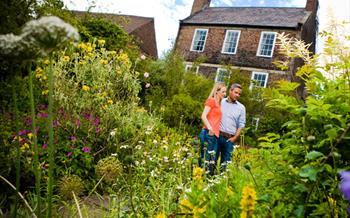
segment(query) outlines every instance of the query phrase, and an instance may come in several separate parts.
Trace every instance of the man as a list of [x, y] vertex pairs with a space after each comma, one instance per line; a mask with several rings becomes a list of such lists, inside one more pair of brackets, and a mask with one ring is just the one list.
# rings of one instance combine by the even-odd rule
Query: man
[[229, 92], [229, 96], [221, 101], [221, 105], [222, 117], [220, 125], [220, 132], [218, 141], [218, 145], [219, 151], [217, 157], [217, 159], [221, 153], [221, 169], [225, 170], [228, 161], [231, 161], [232, 157], [232, 153], [234, 148], [234, 144], [239, 142], [240, 135], [242, 130], [245, 126], [246, 120], [246, 110], [244, 105], [238, 101], [239, 98], [242, 92], [242, 88], [240, 84], [235, 84], [231, 85]]

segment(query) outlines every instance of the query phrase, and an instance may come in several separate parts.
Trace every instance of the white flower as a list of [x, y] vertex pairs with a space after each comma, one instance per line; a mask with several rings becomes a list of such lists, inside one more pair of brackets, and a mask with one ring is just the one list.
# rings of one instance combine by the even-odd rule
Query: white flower
[[215, 151], [213, 150], [207, 152], [211, 155], [214, 155], [215, 153]]
[[169, 162], [169, 161], [168, 157], [164, 156], [163, 159], [164, 162]]
[[117, 156], [117, 153], [112, 153], [111, 156]]
[[122, 149], [126, 149], [130, 146], [128, 145], [123, 145], [119, 147]]
[[145, 88], [149, 88], [151, 85], [152, 84], [148, 83], [145, 85]]
[[136, 167], [137, 166], [139, 165], [139, 161], [136, 160], [135, 163]]
[[149, 77], [149, 73], [147, 72], [145, 72], [144, 75], [145, 78], [148, 78]]
[[142, 55], [140, 56], [141, 60], [145, 60], [146, 58], [146, 56], [144, 55]]
[[111, 131], [110, 134], [112, 137], [115, 136], [116, 132], [115, 131]]
[[153, 144], [157, 144], [158, 143], [157, 140], [154, 139], [153, 142]]
[[150, 174], [152, 177], [156, 177], [156, 173], [153, 169]]

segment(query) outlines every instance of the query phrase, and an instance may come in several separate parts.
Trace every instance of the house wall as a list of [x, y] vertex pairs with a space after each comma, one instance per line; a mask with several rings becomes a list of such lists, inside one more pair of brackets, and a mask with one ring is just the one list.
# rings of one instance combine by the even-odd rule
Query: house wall
[[[205, 57], [205, 61], [206, 63], [230, 65], [244, 67], [251, 67], [275, 70], [279, 69], [272, 63], [276, 60], [285, 60], [284, 56], [278, 53], [278, 45], [275, 46], [273, 56], [272, 58], [264, 57], [260, 57], [256, 56], [259, 44], [261, 31], [269, 31], [281, 33], [284, 32], [288, 34], [292, 37], [297, 37], [298, 33], [297, 31], [286, 30], [264, 29], [242, 28], [209, 27], [207, 26], [181, 26], [179, 32], [176, 44], [176, 50], [183, 56], [186, 61], [192, 62], [201, 56]], [[221, 52], [227, 28], [228, 29], [237, 30], [241, 31], [236, 54], [222, 54]], [[203, 29], [208, 29], [208, 33], [204, 51], [200, 52], [190, 51], [193, 36], [196, 28]]]

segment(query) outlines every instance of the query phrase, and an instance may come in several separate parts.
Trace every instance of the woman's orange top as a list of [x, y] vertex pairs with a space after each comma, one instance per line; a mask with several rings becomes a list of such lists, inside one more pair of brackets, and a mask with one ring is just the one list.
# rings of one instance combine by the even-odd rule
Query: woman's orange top
[[212, 128], [212, 130], [217, 137], [219, 137], [220, 125], [222, 114], [220, 106], [215, 100], [214, 98], [208, 98], [206, 102], [205, 101], [205, 106], [211, 107], [210, 108], [210, 110], [207, 115], [207, 118]]

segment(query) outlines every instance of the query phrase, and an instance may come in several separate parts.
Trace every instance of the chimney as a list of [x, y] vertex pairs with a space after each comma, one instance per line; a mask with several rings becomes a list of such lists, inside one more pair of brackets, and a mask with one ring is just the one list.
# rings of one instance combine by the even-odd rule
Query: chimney
[[209, 7], [211, 0], [194, 0], [191, 12], [190, 16], [191, 15], [192, 15], [208, 7]]
[[318, 0], [308, 0], [306, 1], [306, 5], [305, 7], [306, 11], [309, 11], [316, 12], [318, 8], [319, 2], [318, 4]]

